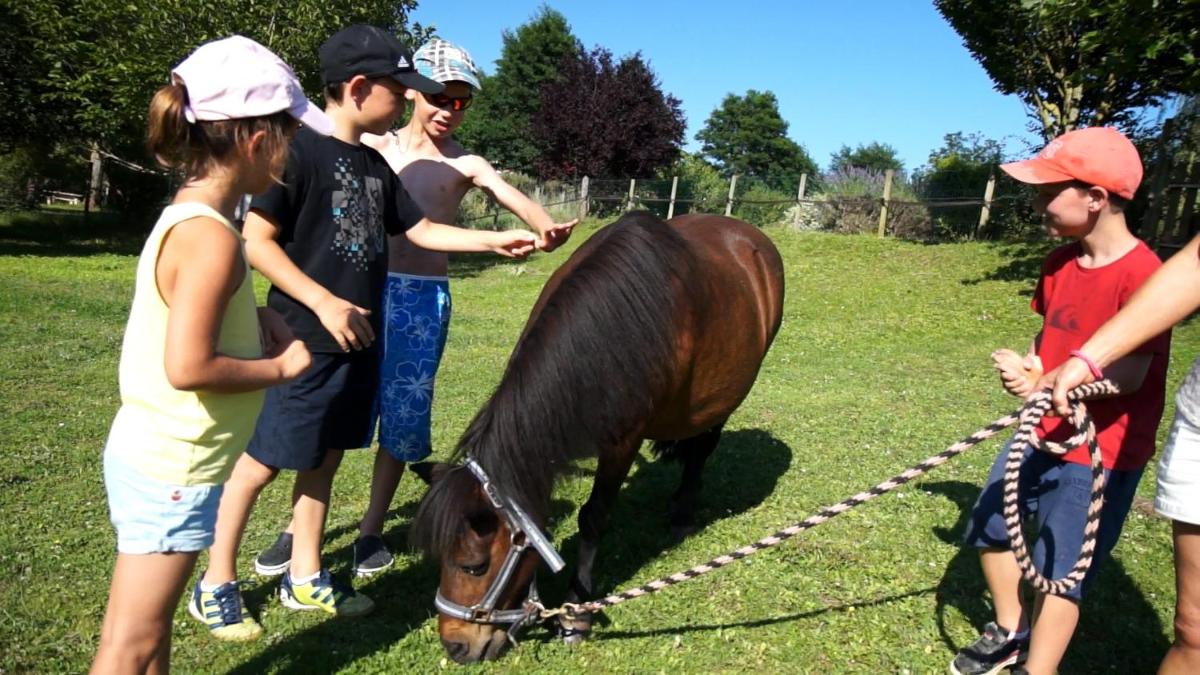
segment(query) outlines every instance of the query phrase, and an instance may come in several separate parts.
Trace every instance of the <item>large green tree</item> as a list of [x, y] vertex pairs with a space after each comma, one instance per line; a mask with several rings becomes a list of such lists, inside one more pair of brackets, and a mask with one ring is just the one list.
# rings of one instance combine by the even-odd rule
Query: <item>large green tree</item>
[[903, 170], [903, 162], [898, 158], [896, 149], [887, 144], [876, 142], [866, 144], [860, 144], [853, 150], [845, 144], [831, 156], [830, 171], [832, 173], [851, 168], [859, 168], [881, 173], [890, 169], [898, 172]]
[[980, 62], [1000, 92], [1019, 96], [1047, 139], [1081, 126], [1112, 124], [1129, 127], [1135, 123], [1138, 110], [1174, 94], [1200, 92], [1200, 2], [1189, 0], [934, 0], [935, 7], [959, 34], [976, 60]]
[[780, 114], [776, 97], [771, 91], [748, 90], [744, 96], [729, 94], [711, 114], [695, 138], [702, 143], [701, 153], [712, 160], [725, 176], [734, 174], [759, 178], [774, 186], [791, 186], [802, 173], [817, 175], [818, 168], [805, 149], [787, 135], [788, 124]]
[[484, 156], [500, 168], [534, 173], [538, 149], [531, 130], [532, 119], [541, 109], [541, 92], [543, 85], [560, 80], [560, 67], [566, 58], [574, 57], [583, 48], [563, 15], [556, 11], [543, 6], [535, 16], [515, 30], [503, 32], [503, 48], [494, 73], [484, 79], [476, 103], [460, 131], [459, 136], [464, 145]]
[[0, 10], [0, 59], [0, 147], [35, 146], [46, 152], [51, 145], [66, 153], [87, 154], [93, 149], [145, 164], [150, 163], [142, 148], [148, 104], [156, 89], [169, 81], [170, 68], [203, 42], [239, 33], [265, 44], [293, 66], [312, 98], [320, 102], [318, 47], [332, 32], [357, 21], [384, 26], [415, 42], [428, 34], [420, 25], [408, 26], [407, 17], [417, 0], [290, 0], [286, 2], [248, 2], [237, 0], [43, 0], [22, 3], [6, 0]]

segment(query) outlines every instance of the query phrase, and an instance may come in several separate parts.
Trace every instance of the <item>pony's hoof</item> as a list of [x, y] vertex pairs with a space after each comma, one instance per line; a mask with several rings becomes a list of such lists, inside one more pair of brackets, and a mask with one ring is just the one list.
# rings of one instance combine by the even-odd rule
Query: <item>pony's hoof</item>
[[560, 633], [564, 644], [571, 646], [576, 646], [586, 641], [590, 636], [590, 630], [586, 631], [579, 631], [571, 629], [565, 629]]
[[581, 643], [589, 638], [592, 630], [592, 621], [590, 616], [586, 619], [561, 619], [557, 629], [557, 633], [566, 645], [573, 646]]

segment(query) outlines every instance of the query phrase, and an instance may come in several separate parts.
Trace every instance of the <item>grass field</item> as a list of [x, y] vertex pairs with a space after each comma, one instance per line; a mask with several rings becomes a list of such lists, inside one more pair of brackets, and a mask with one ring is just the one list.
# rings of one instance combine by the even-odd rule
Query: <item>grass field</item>
[[[988, 353], [999, 346], [1023, 348], [1040, 323], [1027, 306], [1045, 244], [974, 243], [937, 245], [769, 229], [785, 260], [788, 286], [784, 325], [751, 395], [733, 418], [707, 470], [698, 534], [676, 545], [669, 537], [664, 508], [679, 467], [639, 460], [620, 501], [597, 564], [599, 590], [620, 589], [724, 553], [854, 493], [937, 451], [1015, 407], [989, 368]], [[991, 442], [923, 479], [770, 551], [669, 591], [612, 609], [591, 642], [569, 649], [538, 628], [501, 661], [469, 669], [490, 672], [942, 672], [955, 651], [974, 637], [991, 615], [975, 556], [958, 545], [967, 514], [999, 444]], [[0, 479], [0, 672], [79, 672], [86, 669], [97, 641], [115, 549], [99, 467], [103, 443], [117, 403], [116, 365], [139, 242], [99, 219], [82, 226], [72, 214], [52, 220], [12, 218], [0, 225], [0, 432], [5, 454]], [[437, 573], [431, 564], [406, 554], [395, 567], [361, 586], [380, 606], [375, 616], [355, 622], [295, 614], [280, 606], [269, 581], [246, 593], [267, 631], [266, 639], [244, 647], [216, 642], [180, 608], [174, 629], [174, 665], [179, 672], [417, 672], [459, 668], [444, 658], [431, 608]], [[1152, 466], [1118, 548], [1089, 599], [1062, 673], [1152, 673], [1169, 642], [1174, 590], [1168, 524], [1151, 514]], [[538, 291], [569, 250], [515, 264], [463, 259], [452, 272], [456, 311], [435, 401], [435, 446], [443, 457], [492, 388]], [[356, 522], [367, 501], [370, 455], [349, 454], [337, 479], [325, 551], [334, 572], [347, 573]], [[250, 524], [240, 566], [249, 575], [251, 559], [288, 520], [289, 479], [268, 487]], [[556, 492], [552, 529], [570, 564], [575, 554], [575, 512], [590, 486], [587, 463]], [[404, 478], [386, 536], [402, 547], [421, 491], [415, 479]], [[1200, 331], [1189, 324], [1176, 331], [1169, 386], [1172, 392], [1200, 347]], [[566, 579], [542, 579], [543, 597], [561, 599]], [[570, 250], [596, 230], [591, 221], [573, 239]]]

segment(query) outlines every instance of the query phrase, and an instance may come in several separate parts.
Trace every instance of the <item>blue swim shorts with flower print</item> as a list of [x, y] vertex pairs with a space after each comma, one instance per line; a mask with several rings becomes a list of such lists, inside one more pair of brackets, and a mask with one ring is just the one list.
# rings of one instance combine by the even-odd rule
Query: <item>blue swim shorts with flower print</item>
[[422, 460], [431, 454], [431, 411], [435, 378], [446, 341], [451, 313], [451, 300], [448, 278], [389, 273], [385, 293], [385, 323], [379, 400], [380, 414], [380, 446], [398, 461], [411, 462]]

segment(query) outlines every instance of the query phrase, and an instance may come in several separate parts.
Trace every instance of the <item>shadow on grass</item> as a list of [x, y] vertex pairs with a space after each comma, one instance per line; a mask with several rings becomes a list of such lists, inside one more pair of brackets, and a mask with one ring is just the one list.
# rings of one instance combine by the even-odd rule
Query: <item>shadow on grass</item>
[[1005, 281], [1028, 282], [1028, 287], [1018, 292], [1019, 295], [1032, 296], [1045, 256], [1055, 247], [1064, 243], [1056, 240], [1041, 240], [1024, 242], [1010, 242], [995, 245], [999, 252], [1007, 261], [998, 267], [977, 277], [962, 279], [961, 285], [976, 285], [990, 281]]
[[[250, 675], [265, 672], [331, 672], [339, 670], [358, 660], [386, 650], [410, 632], [417, 629], [434, 613], [432, 595], [438, 583], [438, 568], [434, 562], [419, 560], [407, 566], [378, 574], [367, 580], [356, 580], [353, 585], [376, 602], [376, 610], [365, 620], [344, 620], [331, 618], [279, 640], [228, 672]], [[407, 530], [419, 504], [419, 496], [411, 496], [408, 500], [389, 511], [385, 520], [385, 536], [395, 550], [407, 550]], [[348, 579], [352, 563], [352, 549], [346, 545], [323, 557], [338, 578]], [[278, 583], [268, 582], [244, 593], [248, 607], [257, 612], [271, 603], [270, 596], [276, 593]], [[357, 520], [327, 530], [327, 539], [337, 538], [357, 530], [358, 524]]]
[[598, 641], [632, 638], [666, 636], [736, 628], [755, 628], [809, 619], [833, 612], [849, 612], [882, 605], [927, 594], [936, 590], [932, 587], [903, 593], [826, 607], [793, 614], [748, 621], [713, 624], [676, 626], [642, 631], [598, 631], [593, 638]]
[[[1123, 672], [1154, 672], [1169, 645], [1161, 621], [1153, 607], [1140, 592], [1120, 561], [1121, 546], [1119, 541], [1113, 556], [1106, 560], [1081, 606], [1080, 621], [1059, 671], [1065, 673]], [[946, 609], [954, 607], [979, 629], [994, 618], [991, 605], [985, 601], [987, 589], [975, 549], [963, 546], [949, 564], [937, 588], [937, 623], [943, 642], [952, 653], [965, 646], [954, 642], [946, 628]], [[951, 500], [960, 510], [958, 519], [951, 528], [935, 527], [934, 532], [943, 542], [960, 545], [981, 486], [959, 480], [921, 484], [923, 489]], [[1137, 645], [1137, 649], [1120, 649], [1117, 645]]]
[[[252, 658], [228, 671], [247, 675], [265, 672], [334, 672], [344, 668], [358, 660], [386, 650], [410, 632], [417, 629], [433, 614], [432, 593], [438, 582], [438, 570], [435, 563], [420, 561], [405, 568], [378, 575], [367, 583], [357, 582], [355, 587], [375, 600], [377, 610], [367, 620], [341, 620], [332, 618], [273, 643]], [[247, 604], [252, 606], [266, 601], [265, 592], [261, 587], [247, 594]], [[276, 585], [268, 584], [272, 592]]]
[[[376, 601], [377, 609], [368, 622], [328, 620], [276, 642], [229, 672], [247, 675], [268, 671], [303, 672], [316, 667], [329, 673], [389, 648], [434, 615], [432, 597], [440, 579], [437, 564], [423, 559], [407, 567], [380, 574], [355, 586]], [[596, 569], [597, 593], [606, 593], [617, 584], [623, 584], [647, 562], [677, 543], [671, 536], [667, 522], [667, 500], [678, 484], [680, 467], [672, 462], [653, 462], [638, 458], [638, 469], [628, 481], [614, 509], [611, 529], [602, 542]], [[772, 492], [777, 481], [790, 465], [792, 450], [766, 432], [755, 430], [726, 432], [704, 471], [705, 483], [697, 513], [698, 527], [742, 512], [762, 502]], [[400, 547], [419, 502], [416, 497], [389, 511], [387, 537], [392, 544]], [[565, 596], [570, 569], [549, 580], [544, 578], [538, 583], [548, 600]], [[265, 584], [246, 593], [247, 604], [256, 611], [267, 602], [275, 584]], [[565, 517], [580, 506], [556, 499], [550, 509], [556, 517]], [[570, 568], [576, 556], [579, 538], [572, 535], [562, 547]], [[348, 567], [350, 553], [345, 547], [330, 556], [334, 568]], [[329, 530], [329, 537], [345, 535], [358, 526], [356, 522]], [[550, 640], [548, 634], [532, 638]]]
[[108, 254], [123, 255], [135, 255], [139, 253], [151, 226], [144, 217], [126, 218], [123, 214], [111, 212], [93, 213], [85, 217], [82, 212], [40, 210], [10, 214], [4, 220], [7, 224], [0, 225], [0, 256], [77, 257]]
[[[647, 563], [679, 543], [671, 534], [668, 519], [669, 498], [679, 484], [681, 464], [667, 461], [651, 461], [639, 454], [633, 473], [626, 483], [614, 507], [610, 526], [600, 543], [593, 574], [596, 598], [622, 587], [647, 581], [633, 578]], [[760, 504], [772, 493], [779, 478], [791, 466], [792, 450], [769, 433], [761, 430], [738, 430], [724, 433], [717, 448], [706, 464], [696, 517], [698, 531], [718, 520], [735, 516]], [[553, 578], [539, 580], [539, 586], [549, 601], [565, 597], [567, 583], [572, 576], [579, 543], [578, 535], [572, 535], [562, 546], [569, 568]], [[712, 555], [723, 554], [726, 550], [713, 550]]]

